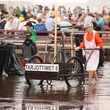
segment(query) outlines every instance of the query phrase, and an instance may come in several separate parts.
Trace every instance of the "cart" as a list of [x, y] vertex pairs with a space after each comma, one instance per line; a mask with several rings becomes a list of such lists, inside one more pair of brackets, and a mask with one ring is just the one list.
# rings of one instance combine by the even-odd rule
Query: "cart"
[[[65, 63], [62, 59], [62, 62], [61, 60], [57, 60], [57, 62], [53, 62], [55, 58], [59, 57], [59, 56], [64, 57], [63, 54], [65, 50], [67, 50], [66, 48], [63, 48], [59, 49], [59, 50], [56, 55], [53, 59], [53, 61], [48, 63], [44, 62], [43, 61], [39, 56], [35, 55], [31, 57], [25, 67], [26, 72], [25, 73], [25, 77], [27, 82], [29, 86], [32, 85], [31, 81], [29, 80], [40, 80], [39, 85], [42, 85], [44, 79], [45, 80], [46, 80], [49, 85], [51, 85], [53, 79], [54, 80], [61, 80], [65, 82], [67, 86], [68, 87], [72, 87], [70, 86], [74, 87], [79, 86], [84, 84], [84, 78], [85, 80], [84, 76], [85, 77], [83, 65], [82, 61], [76, 56], [70, 57]], [[68, 50], [73, 50], [71, 49], [70, 49]], [[60, 59], [62, 58], [58, 58]]]

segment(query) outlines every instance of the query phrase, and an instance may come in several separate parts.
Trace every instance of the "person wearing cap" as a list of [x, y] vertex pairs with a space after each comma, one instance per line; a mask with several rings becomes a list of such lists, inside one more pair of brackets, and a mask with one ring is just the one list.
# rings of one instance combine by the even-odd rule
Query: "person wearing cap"
[[[97, 49], [103, 48], [103, 42], [98, 33], [94, 30], [93, 29], [93, 23], [91, 22], [87, 22], [89, 23], [84, 24], [84, 27], [86, 31], [86, 34], [84, 35], [82, 43], [81, 42], [80, 46], [76, 47], [75, 50], [78, 51], [78, 50], [83, 48], [88, 49], [88, 48], [90, 49], [99, 48]], [[96, 70], [98, 66], [99, 60], [99, 50], [94, 50], [92, 54], [91, 53], [91, 51], [93, 50], [85, 50], [85, 54], [87, 62], [86, 69], [89, 73], [88, 80], [87, 84], [91, 85], [92, 83], [91, 84], [92, 80], [92, 77], [94, 77], [96, 82], [94, 83], [96, 84], [100, 83], [99, 82], [98, 76], [97, 75]], [[90, 55], [90, 54], [92, 55], [91, 56]], [[90, 57], [90, 59], [89, 57], [89, 55]], [[89, 59], [88, 61], [88, 57]]]
[[26, 26], [26, 28], [28, 31], [29, 32], [32, 34], [32, 40], [35, 44], [36, 42], [36, 31], [37, 30], [33, 29], [33, 26], [31, 22], [29, 22], [31, 21], [27, 22], [25, 26]]

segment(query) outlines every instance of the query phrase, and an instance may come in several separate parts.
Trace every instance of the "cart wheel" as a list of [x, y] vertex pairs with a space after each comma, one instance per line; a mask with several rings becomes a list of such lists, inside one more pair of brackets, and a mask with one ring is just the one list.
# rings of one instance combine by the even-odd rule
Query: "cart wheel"
[[68, 87], [72, 87], [70, 86], [74, 87], [79, 86], [83, 83], [84, 79], [84, 74], [83, 76], [84, 72], [83, 66], [81, 60], [77, 57], [72, 57], [69, 59], [68, 60], [65, 66], [65, 74], [69, 74], [63, 78], [65, 78], [65, 81]]
[[52, 81], [53, 80], [46, 80], [47, 84], [50, 85], [51, 85]]
[[[44, 61], [39, 57], [40, 56], [35, 55], [33, 56], [29, 59], [28, 63], [37, 63], [35, 64], [40, 63]], [[27, 78], [27, 76], [28, 78], [27, 73], [25, 73], [26, 83], [27, 81], [28, 85], [32, 85], [31, 81]], [[42, 82], [43, 82], [43, 81], [42, 80]]]

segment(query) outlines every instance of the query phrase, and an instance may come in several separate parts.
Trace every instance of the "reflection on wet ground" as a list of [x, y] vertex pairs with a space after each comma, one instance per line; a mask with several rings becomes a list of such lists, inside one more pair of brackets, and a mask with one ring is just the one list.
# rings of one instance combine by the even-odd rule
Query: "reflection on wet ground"
[[71, 88], [67, 88], [65, 83], [64, 83], [61, 81], [53, 81], [53, 86], [48, 86], [45, 82], [43, 87], [40, 87], [37, 85], [38, 81], [33, 81], [33, 85], [30, 89], [26, 83], [24, 76], [16, 77], [4, 77], [0, 78], [0, 110], [110, 110], [109, 108], [110, 102], [110, 63], [106, 62], [105, 61], [104, 67], [100, 67], [97, 72], [102, 74], [103, 76], [100, 77], [100, 81], [99, 85], [95, 86], [91, 86], [85, 85], [83, 87]]

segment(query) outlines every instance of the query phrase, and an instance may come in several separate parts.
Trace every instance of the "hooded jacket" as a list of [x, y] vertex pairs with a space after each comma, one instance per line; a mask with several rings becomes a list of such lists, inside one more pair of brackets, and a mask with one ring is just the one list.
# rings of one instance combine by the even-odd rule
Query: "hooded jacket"
[[35, 44], [37, 39], [36, 36], [36, 30], [34, 29], [29, 30], [30, 33], [32, 33], [32, 40]]

